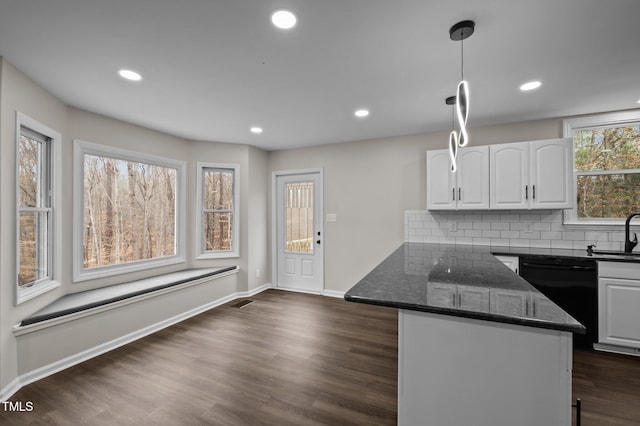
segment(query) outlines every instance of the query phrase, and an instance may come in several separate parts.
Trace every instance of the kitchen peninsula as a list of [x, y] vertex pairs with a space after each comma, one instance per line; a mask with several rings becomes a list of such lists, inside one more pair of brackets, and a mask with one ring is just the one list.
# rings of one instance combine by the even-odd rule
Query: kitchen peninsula
[[419, 424], [444, 426], [466, 424], [494, 426], [505, 425], [571, 425], [571, 411], [572, 333], [585, 333], [585, 328], [569, 315], [495, 258], [490, 247], [412, 243], [406, 243], [401, 246], [345, 294], [347, 301], [399, 308], [398, 353], [398, 424], [402, 426]]

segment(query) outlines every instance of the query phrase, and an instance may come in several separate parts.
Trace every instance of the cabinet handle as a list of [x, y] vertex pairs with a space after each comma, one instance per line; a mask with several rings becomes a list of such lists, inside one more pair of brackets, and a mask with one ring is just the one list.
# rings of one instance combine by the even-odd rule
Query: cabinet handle
[[458, 200], [461, 200], [461, 189], [459, 186], [458, 191]]
[[455, 201], [455, 188], [452, 188], [452, 200]]
[[528, 200], [528, 185], [526, 185], [525, 188], [525, 199]]
[[529, 317], [529, 301], [527, 300], [525, 300], [525, 316], [528, 317]]
[[532, 317], [535, 318], [536, 316], [536, 304], [534, 299], [531, 303], [532, 307]]
[[532, 188], [532, 194], [534, 201], [536, 197], [535, 185], [533, 185]]

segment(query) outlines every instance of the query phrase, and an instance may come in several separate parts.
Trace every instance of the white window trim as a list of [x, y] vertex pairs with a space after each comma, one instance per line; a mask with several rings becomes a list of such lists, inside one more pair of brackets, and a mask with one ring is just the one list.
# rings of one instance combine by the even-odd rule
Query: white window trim
[[[196, 198], [196, 236], [195, 240], [196, 246], [197, 260], [223, 258], [236, 258], [240, 256], [239, 251], [240, 244], [239, 237], [239, 216], [239, 202], [240, 198], [239, 191], [240, 185], [239, 164], [217, 163], [197, 162], [196, 173], [196, 189], [197, 193]], [[232, 221], [233, 225], [232, 230], [232, 239], [233, 245], [232, 250], [215, 252], [211, 251], [205, 251], [203, 245], [203, 231], [204, 227], [202, 209], [203, 211], [203, 171], [210, 168], [225, 169], [229, 169], [234, 171], [234, 185], [233, 190], [234, 208]]]
[[[74, 222], [73, 233], [73, 281], [78, 282], [176, 264], [185, 262], [186, 174], [186, 163], [181, 161], [99, 144], [74, 139], [74, 185], [73, 218]], [[84, 175], [84, 158], [86, 154], [152, 164], [177, 169], [176, 178], [176, 248], [176, 255], [146, 260], [135, 261], [123, 264], [104, 266], [87, 269], [83, 267], [83, 238]]]
[[[640, 122], [640, 110], [605, 113], [596, 115], [573, 118], [563, 120], [563, 137], [573, 139], [574, 135], [574, 131], [586, 128], [620, 126], [627, 124]], [[577, 214], [577, 210], [575, 206], [576, 200], [574, 195], [573, 208], [564, 210], [564, 224], [574, 226], [587, 226], [591, 227], [596, 226], [602, 229], [607, 229], [612, 226], [619, 226], [624, 225], [625, 219], [578, 219]], [[573, 194], [577, 194], [577, 177], [578, 173], [575, 166], [575, 152], [573, 149], [572, 154], [573, 182]]]
[[[61, 200], [61, 151], [62, 139], [61, 134], [30, 117], [18, 111], [16, 115], [15, 144], [15, 174], [16, 178], [15, 205], [16, 209], [15, 240], [16, 255], [15, 274], [15, 304], [18, 305], [54, 289], [60, 286], [61, 278], [61, 216], [60, 212]], [[48, 248], [51, 252], [50, 277], [37, 281], [28, 287], [19, 288], [18, 283], [19, 261], [18, 251], [19, 237], [19, 183], [18, 179], [19, 167], [19, 151], [17, 147], [21, 132], [21, 127], [26, 127], [45, 136], [50, 139], [49, 152], [50, 157], [49, 172], [51, 191], [51, 216], [50, 223], [53, 228], [50, 233], [50, 241], [48, 241]]]

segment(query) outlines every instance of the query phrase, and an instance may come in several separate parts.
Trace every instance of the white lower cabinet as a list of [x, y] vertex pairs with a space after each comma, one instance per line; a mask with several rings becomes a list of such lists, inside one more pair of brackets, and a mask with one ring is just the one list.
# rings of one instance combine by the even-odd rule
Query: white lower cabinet
[[599, 343], [619, 346], [640, 349], [640, 264], [613, 262], [599, 262], [598, 296], [599, 334]]

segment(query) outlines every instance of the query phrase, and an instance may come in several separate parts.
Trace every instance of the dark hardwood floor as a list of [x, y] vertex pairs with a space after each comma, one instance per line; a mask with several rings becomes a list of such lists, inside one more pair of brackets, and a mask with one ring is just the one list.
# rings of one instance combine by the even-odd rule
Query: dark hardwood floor
[[[396, 424], [397, 390], [397, 312], [393, 309], [350, 303], [338, 299], [274, 290], [269, 290], [250, 298], [254, 301], [240, 309], [232, 307], [237, 301], [215, 309], [27, 386], [11, 398], [12, 402], [33, 403], [34, 411], [11, 413], [0, 409], [0, 424], [19, 425], [390, 425]], [[576, 353], [574, 357], [574, 395], [583, 399], [583, 426], [640, 425], [640, 358], [600, 353]]]

